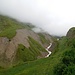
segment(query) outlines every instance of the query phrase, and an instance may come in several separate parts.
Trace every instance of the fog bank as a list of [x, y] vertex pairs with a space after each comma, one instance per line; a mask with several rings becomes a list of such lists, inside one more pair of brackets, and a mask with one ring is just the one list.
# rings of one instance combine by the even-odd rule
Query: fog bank
[[38, 27], [39, 27], [48, 32], [51, 34], [56, 35], [66, 35], [66, 34], [69, 29], [69, 28], [74, 27], [75, 27], [75, 0], [0, 0], [0, 14], [9, 16], [18, 20], [22, 22], [28, 22], [33, 24]]

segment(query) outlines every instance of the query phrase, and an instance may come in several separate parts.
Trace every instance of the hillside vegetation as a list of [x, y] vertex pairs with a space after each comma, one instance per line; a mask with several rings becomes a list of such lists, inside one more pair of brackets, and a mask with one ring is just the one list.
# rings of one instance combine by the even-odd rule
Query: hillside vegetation
[[[49, 58], [43, 58], [43, 59], [40, 59], [35, 61], [29, 62], [23, 64], [21, 64], [14, 67], [4, 71], [1, 71], [0, 73], [4, 75], [6, 73], [6, 75], [54, 75], [54, 68], [57, 64], [60, 63], [60, 61], [62, 57], [62, 54], [65, 52], [65, 50], [59, 50], [60, 49], [62, 48], [62, 46], [64, 46], [64, 44], [65, 42], [63, 42], [63, 40], [62, 41], [60, 41], [60, 45], [61, 47], [59, 49], [57, 48], [58, 50], [56, 50], [56, 52], [53, 52], [53, 54]], [[56, 47], [58, 47], [57, 45]], [[66, 41], [66, 40], [64, 39]], [[63, 42], [63, 43], [62, 42]]]
[[36, 32], [32, 31], [32, 27], [33, 29], [34, 27], [32, 24], [28, 23], [22, 23], [17, 21], [17, 20], [10, 18], [9, 17], [0, 15], [0, 68], [3, 69], [3, 68], [15, 66], [15, 65], [25, 63], [31, 61], [37, 60], [38, 59], [43, 58], [49, 53], [44, 49], [50, 44], [48, 43], [53, 42], [53, 40], [51, 36], [49, 34], [45, 33], [34, 33]]
[[39, 37], [40, 35], [40, 39], [42, 43], [43, 44], [48, 43], [49, 45], [50, 41], [51, 40], [46, 39], [44, 35], [42, 33], [38, 33]]
[[[37, 34], [27, 30], [23, 30], [21, 31], [21, 30], [18, 32], [24, 33], [22, 31], [24, 31], [29, 33], [27, 36], [25, 35], [26, 36], [21, 38], [26, 38], [24, 40], [28, 41], [29, 45], [29, 47], [26, 47], [23, 43], [19, 43], [17, 44], [18, 46], [15, 51], [16, 51], [15, 55], [13, 56], [15, 56], [14, 61], [12, 65], [13, 66], [11, 66], [7, 68], [7, 67], [5, 68], [1, 66], [0, 69], [0, 75], [75, 75], [75, 29], [74, 27], [70, 29], [65, 37], [61, 37], [59, 41], [53, 40], [55, 43], [56, 44], [54, 49], [51, 55], [49, 56], [51, 57], [38, 59], [37, 60], [38, 56], [42, 56], [41, 52], [46, 52], [45, 48], [42, 46], [45, 42], [49, 44], [49, 42], [52, 42], [49, 39], [47, 40], [44, 35], [45, 34], [38, 33], [40, 34]], [[11, 41], [12, 43], [12, 38], [16, 35], [16, 30], [18, 29], [25, 28], [30, 30], [33, 26], [25, 25], [25, 27], [23, 23], [18, 23], [20, 22], [14, 21], [14, 20], [7, 17], [0, 16], [0, 36], [9, 37], [7, 38], [11, 39], [10, 41], [9, 41], [12, 46]], [[4, 54], [3, 59], [4, 61], [5, 55], [4, 55], [6, 51], [7, 50], [5, 50]], [[18, 39], [18, 41], [22, 41], [23, 39], [19, 38], [21, 39]], [[35, 34], [34, 38], [31, 34]], [[9, 48], [8, 53], [10, 51], [11, 53], [12, 49], [11, 48], [11, 52], [10, 50]], [[35, 40], [35, 36], [38, 36], [36, 38]], [[10, 62], [9, 59], [8, 62]], [[32, 36], [29, 36], [30, 35]], [[40, 38], [37, 38], [38, 37]]]
[[18, 49], [16, 55], [16, 60], [20, 62], [24, 62], [29, 61], [36, 60], [38, 56], [42, 56], [41, 55], [40, 51], [45, 52], [47, 51], [38, 43], [38, 42], [33, 39], [34, 38], [29, 37], [29, 41], [28, 39], [30, 46], [31, 47], [27, 48], [23, 45], [21, 44], [18, 45]]
[[8, 17], [2, 16], [0, 14], [0, 36], [3, 37], [8, 37], [9, 39], [13, 38], [16, 34], [16, 30], [18, 29], [27, 28], [25, 29], [30, 29], [35, 26], [30, 25], [27, 23], [23, 23], [19, 22], [14, 19], [12, 19]]
[[25, 64], [20, 64], [14, 67], [10, 68], [7, 70], [2, 71], [1, 70], [0, 75], [6, 75], [4, 74], [9, 75], [74, 75], [75, 73], [75, 43], [74, 39], [69, 38], [71, 39], [67, 38], [69, 37], [62, 37], [64, 38], [60, 38], [62, 39], [58, 42], [55, 50], [50, 57], [41, 59], [35, 61], [29, 62], [23, 63]]

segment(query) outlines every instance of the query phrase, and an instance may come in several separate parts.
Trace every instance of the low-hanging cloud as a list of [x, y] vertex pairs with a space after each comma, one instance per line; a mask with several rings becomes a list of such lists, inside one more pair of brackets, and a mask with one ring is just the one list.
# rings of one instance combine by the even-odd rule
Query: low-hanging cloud
[[75, 0], [0, 0], [0, 14], [9, 16], [18, 20], [22, 22], [29, 22], [33, 24], [38, 27], [39, 27], [43, 29], [51, 34], [56, 35], [65, 35], [69, 28], [74, 27], [75, 25]]

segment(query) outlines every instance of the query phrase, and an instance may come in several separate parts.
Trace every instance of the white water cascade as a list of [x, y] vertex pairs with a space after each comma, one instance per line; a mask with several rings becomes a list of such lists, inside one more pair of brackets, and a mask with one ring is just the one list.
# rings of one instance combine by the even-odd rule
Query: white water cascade
[[44, 57], [46, 58], [50, 56], [52, 52], [48, 50], [51, 48], [52, 44], [51, 42], [50, 44], [46, 49], [46, 50], [48, 53], [49, 54]]

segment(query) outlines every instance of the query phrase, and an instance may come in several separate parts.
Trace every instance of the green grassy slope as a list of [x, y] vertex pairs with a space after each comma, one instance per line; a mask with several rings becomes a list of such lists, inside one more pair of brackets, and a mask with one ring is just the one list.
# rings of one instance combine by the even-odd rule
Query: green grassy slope
[[16, 57], [15, 61], [20, 62], [18, 63], [22, 63], [28, 61], [36, 60], [38, 56], [42, 56], [41, 55], [40, 51], [45, 52], [47, 51], [37, 42], [37, 41], [30, 37], [29, 36], [29, 41], [28, 39], [30, 46], [31, 47], [27, 48], [23, 45], [21, 44], [18, 45], [17, 53], [16, 51]]
[[[18, 48], [16, 54], [16, 58], [14, 58], [14, 63], [18, 62], [22, 63], [28, 61], [34, 60], [37, 59], [38, 56], [41, 56], [41, 52], [48, 52], [38, 43], [39, 42], [35, 40], [31, 37], [28, 37], [28, 41], [30, 45], [29, 49], [28, 47], [27, 49], [24, 45], [20, 44], [19, 43]], [[31, 28], [35, 27], [29, 23], [23, 23], [19, 22], [14, 19], [8, 18], [10, 17], [0, 15], [0, 37], [7, 37], [9, 39], [9, 43], [10, 42], [12, 38], [16, 35], [16, 31], [17, 29], [21, 29], [25, 28], [31, 30], [33, 29]], [[47, 41], [44, 36], [40, 39], [43, 39], [45, 43], [46, 40]]]
[[50, 41], [46, 39], [44, 35], [42, 33], [38, 33], [39, 36], [42, 43], [43, 44], [48, 43], [49, 45]]
[[[29, 62], [22, 64], [16, 66], [7, 70], [1, 71], [0, 74], [3, 75], [4, 75], [5, 72], [6, 74], [7, 75], [54, 75], [54, 68], [59, 62], [60, 64], [60, 62], [62, 58], [63, 53], [66, 51], [65, 48], [65, 46], [64, 46], [66, 43], [65, 44], [66, 40], [67, 39], [64, 39], [60, 41], [59, 44], [59, 48], [57, 48], [56, 52], [52, 52], [54, 53], [48, 58], [45, 58], [41, 59], [31, 62]], [[63, 51], [62, 49], [63, 47]]]
[[75, 27], [74, 27], [70, 29], [67, 34], [66, 40], [65, 51], [63, 55], [63, 58], [62, 58], [60, 63], [56, 65], [55, 69], [54, 70], [55, 75], [75, 75]]
[[0, 36], [4, 37], [8, 37], [9, 39], [13, 38], [16, 34], [16, 30], [19, 29], [24, 28], [29, 29], [33, 27], [34, 26], [32, 26], [27, 23], [25, 24], [17, 21], [8, 17], [2, 16], [0, 14]]
[[[65, 37], [61, 38], [58, 42], [55, 43], [57, 44], [55, 49], [51, 55], [50, 57], [46, 58], [44, 58], [36, 60], [38, 55], [41, 56], [40, 51], [46, 52], [45, 51], [45, 50], [38, 42], [33, 39], [34, 38], [29, 37], [28, 41], [29, 41], [30, 46], [31, 47], [27, 48], [21, 44], [18, 45], [18, 47], [16, 55], [16, 62], [21, 62], [16, 65], [9, 68], [4, 68], [0, 67], [0, 75], [75, 75], [75, 38], [74, 40], [75, 36], [75, 28], [73, 28], [72, 27], [71, 32], [68, 32], [67, 37]], [[0, 17], [0, 36], [4, 36], [9, 38], [10, 39], [15, 36], [16, 33], [16, 29], [25, 28], [30, 29], [34, 26], [27, 25], [23, 26], [25, 25], [22, 23], [20, 23], [14, 20], [7, 17], [1, 16]], [[45, 40], [47, 43], [47, 41], [43, 35], [39, 34], [40, 38], [40, 41], [41, 39], [42, 43], [45, 43]], [[32, 61], [33, 60], [35, 61]]]
[[52, 54], [50, 57], [37, 60], [29, 62], [28, 62], [21, 64], [18, 65], [8, 69], [0, 71], [0, 75], [74, 75], [75, 73], [75, 44], [74, 39], [70, 40], [70, 39], [63, 37], [65, 38], [62, 38], [59, 42], [59, 43], [56, 47], [56, 49]]

